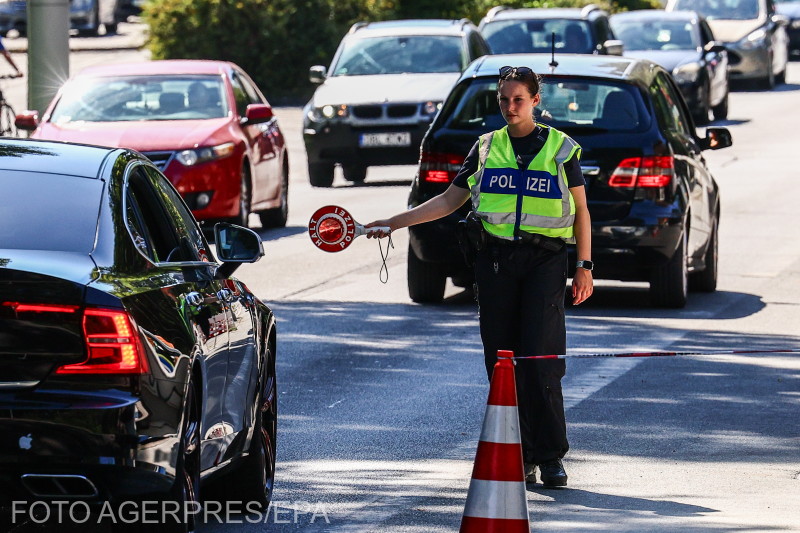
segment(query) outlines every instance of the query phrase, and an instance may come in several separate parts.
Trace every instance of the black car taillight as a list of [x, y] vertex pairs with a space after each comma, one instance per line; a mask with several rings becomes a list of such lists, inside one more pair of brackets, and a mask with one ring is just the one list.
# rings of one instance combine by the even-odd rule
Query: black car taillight
[[64, 313], [71, 314], [77, 312], [78, 306], [71, 305], [51, 304], [40, 304], [36, 303], [32, 304], [16, 302], [3, 302], [2, 305], [11, 308], [16, 313]]
[[433, 183], [449, 183], [453, 180], [463, 164], [465, 157], [455, 154], [422, 151], [419, 172], [422, 181]]
[[621, 161], [609, 179], [609, 186], [629, 188], [637, 187], [642, 188], [658, 188], [670, 185], [674, 174], [674, 160], [672, 156], [646, 156], [640, 157], [627, 158]]
[[61, 366], [56, 370], [56, 374], [141, 374], [147, 370], [143, 349], [132, 320], [127, 312], [119, 310], [86, 308], [83, 318], [83, 332], [89, 358], [80, 363]]

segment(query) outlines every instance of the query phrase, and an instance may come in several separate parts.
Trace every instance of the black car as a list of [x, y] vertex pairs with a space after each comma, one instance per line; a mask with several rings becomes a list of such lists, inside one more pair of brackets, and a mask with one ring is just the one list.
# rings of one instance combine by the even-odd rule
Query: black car
[[454, 20], [399, 20], [354, 24], [340, 44], [329, 69], [319, 65], [310, 67], [310, 81], [320, 85], [303, 111], [303, 133], [307, 155], [310, 184], [319, 187], [330, 187], [333, 181], [335, 164], [341, 164], [345, 180], [358, 183], [365, 180], [368, 166], [414, 164], [418, 161], [420, 142], [442, 102], [467, 65], [476, 58], [489, 53], [489, 48], [475, 26], [468, 19]]
[[783, 0], [775, 3], [775, 7], [778, 14], [783, 16], [788, 19], [786, 30], [789, 40], [789, 51], [791, 56], [795, 57], [800, 56], [800, 0]]
[[621, 55], [623, 50], [622, 42], [617, 40], [609, 24], [609, 18], [607, 13], [593, 3], [582, 8], [536, 8], [514, 9], [503, 6], [492, 8], [480, 22], [479, 28], [494, 54], [525, 53], [549, 53], [554, 48], [557, 53], [565, 53]]
[[[133, 151], [53, 142], [2, 139], [0, 147], [0, 383], [0, 508], [12, 507], [11, 519], [28, 517], [18, 502], [39, 503], [39, 511], [54, 501], [85, 502], [87, 509], [113, 503], [113, 517], [124, 503], [156, 500], [184, 506], [198, 501], [200, 491], [216, 480], [228, 499], [268, 505], [274, 476], [276, 419], [275, 318], [270, 310], [231, 274], [240, 263], [257, 261], [263, 254], [260, 238], [251, 230], [225, 223], [215, 226], [218, 263], [198, 225], [172, 185], [145, 157]], [[158, 531], [190, 531], [193, 514], [186, 519], [159, 525]]]
[[624, 56], [648, 59], [660, 65], [672, 73], [698, 125], [708, 124], [713, 110], [713, 119], [724, 120], [728, 114], [728, 61], [726, 49], [722, 43], [715, 40], [710, 27], [703, 17], [694, 12], [686, 11], [640, 10], [615, 14], [609, 19], [615, 34], [624, 42]]
[[685, 0], [667, 0], [665, 6], [666, 11], [690, 10], [696, 11], [706, 18], [716, 38], [724, 44], [727, 50], [729, 59], [729, 78], [734, 81], [754, 81], [766, 89], [772, 89], [775, 85], [784, 83], [789, 56], [789, 39], [786, 29], [790, 19], [776, 12], [775, 0], [739, 0], [732, 2]]
[[[537, 119], [567, 133], [583, 147], [581, 160], [592, 221], [592, 247], [596, 278], [650, 282], [651, 299], [655, 305], [674, 307], [685, 306], [689, 284], [700, 291], [715, 291], [717, 275], [717, 233], [720, 211], [719, 190], [704, 161], [702, 150], [730, 146], [731, 135], [726, 128], [707, 128], [707, 138], [698, 138], [688, 109], [671, 75], [657, 64], [644, 60], [586, 55], [555, 55], [558, 65], [552, 68], [550, 54], [488, 56], [472, 64], [460, 78], [423, 141], [419, 168], [411, 187], [408, 205], [414, 207], [447, 189], [478, 135], [505, 126], [496, 98], [499, 67], [525, 65], [544, 75]], [[459, 250], [455, 233], [456, 224], [470, 209], [469, 201], [455, 213], [437, 221], [411, 227], [408, 260], [408, 282], [411, 299], [418, 302], [440, 302], [448, 276], [459, 286], [467, 286], [473, 278]]]

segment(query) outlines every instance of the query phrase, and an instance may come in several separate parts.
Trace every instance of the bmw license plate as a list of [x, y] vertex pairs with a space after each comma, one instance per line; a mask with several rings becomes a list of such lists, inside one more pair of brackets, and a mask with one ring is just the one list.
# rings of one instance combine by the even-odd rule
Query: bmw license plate
[[359, 140], [359, 147], [404, 147], [411, 146], [411, 132], [394, 132], [392, 133], [369, 133], [361, 134]]

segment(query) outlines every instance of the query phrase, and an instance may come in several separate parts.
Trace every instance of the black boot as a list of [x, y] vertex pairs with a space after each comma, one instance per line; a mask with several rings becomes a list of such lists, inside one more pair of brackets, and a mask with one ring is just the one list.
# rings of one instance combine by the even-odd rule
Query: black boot
[[539, 465], [540, 474], [542, 483], [545, 487], [563, 487], [567, 485], [567, 475], [560, 459], [553, 459]]
[[524, 467], [525, 481], [527, 483], [536, 484], [536, 465], [532, 463], [524, 463]]

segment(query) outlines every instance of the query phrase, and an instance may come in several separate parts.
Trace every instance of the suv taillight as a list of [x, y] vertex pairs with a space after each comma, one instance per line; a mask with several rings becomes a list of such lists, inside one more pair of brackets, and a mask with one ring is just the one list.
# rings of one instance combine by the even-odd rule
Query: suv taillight
[[89, 357], [81, 363], [62, 366], [56, 370], [56, 374], [140, 374], [146, 372], [146, 364], [142, 346], [138, 338], [138, 334], [128, 313], [119, 310], [87, 308], [84, 313], [83, 322], [83, 331]]
[[671, 183], [674, 173], [674, 160], [672, 156], [647, 156], [628, 158], [622, 160], [609, 179], [609, 186], [613, 187], [640, 188], [651, 188], [666, 187]]
[[450, 183], [454, 178], [460, 169], [463, 163], [465, 158], [456, 154], [429, 152], [423, 151], [421, 155], [419, 172], [422, 181], [433, 183]]

